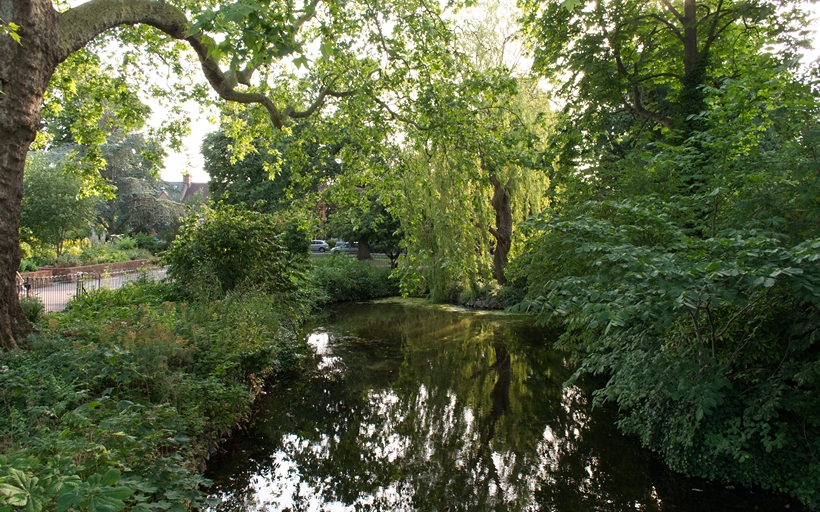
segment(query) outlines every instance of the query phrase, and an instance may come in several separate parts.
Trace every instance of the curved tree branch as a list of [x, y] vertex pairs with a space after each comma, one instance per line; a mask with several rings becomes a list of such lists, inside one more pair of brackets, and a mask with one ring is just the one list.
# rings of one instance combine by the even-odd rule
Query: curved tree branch
[[92, 0], [59, 14], [58, 19], [58, 45], [59, 51], [58, 62], [62, 62], [72, 53], [81, 49], [92, 40], [106, 31], [119, 26], [128, 25], [145, 24], [156, 28], [176, 39], [185, 39], [189, 20], [181, 10], [165, 2], [153, 0]]
[[[197, 54], [202, 69], [211, 87], [224, 100], [245, 104], [259, 104], [266, 109], [274, 126], [280, 129], [288, 117], [295, 119], [308, 117], [321, 107], [327, 97], [342, 97], [354, 95], [353, 91], [335, 91], [329, 86], [322, 89], [317, 97], [306, 110], [300, 112], [290, 105], [280, 111], [269, 97], [261, 93], [236, 91], [237, 84], [248, 86], [256, 68], [251, 66], [239, 71], [223, 71], [216, 60], [209, 53], [209, 49], [199, 34], [187, 35], [189, 21], [184, 12], [174, 6], [159, 0], [92, 0], [58, 15], [58, 62], [62, 62], [72, 53], [82, 48], [96, 37], [108, 30], [119, 26], [143, 24], [154, 27], [177, 40], [185, 40]], [[314, 0], [305, 7], [304, 15], [294, 20], [294, 32], [315, 15], [315, 8], [321, 0]]]
[[640, 94], [641, 96], [640, 88], [635, 84], [632, 91], [634, 105], [629, 105], [628, 101], [623, 101], [626, 108], [632, 113], [642, 118], [656, 122], [660, 124], [668, 129], [672, 129], [672, 124], [669, 118], [664, 116], [659, 113], [648, 110], [642, 105]]

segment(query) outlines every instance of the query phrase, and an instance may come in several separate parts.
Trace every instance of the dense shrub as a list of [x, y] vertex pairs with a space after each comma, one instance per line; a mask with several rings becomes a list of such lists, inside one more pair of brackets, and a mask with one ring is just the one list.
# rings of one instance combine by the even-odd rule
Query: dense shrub
[[116, 249], [122, 251], [126, 251], [137, 247], [137, 241], [133, 238], [129, 236], [118, 236], [113, 242]]
[[169, 285], [140, 282], [115, 291], [101, 290], [75, 299], [65, 313], [53, 315], [37, 335], [30, 337], [29, 350], [0, 354], [0, 511], [12, 505], [30, 510], [173, 510], [199, 509], [206, 505], [199, 486], [207, 482], [199, 475], [206, 456], [217, 441], [245, 420], [266, 376], [296, 368], [305, 352], [304, 341], [295, 333], [302, 319], [274, 298], [256, 290], [233, 291], [217, 302], [180, 303], [177, 289]]
[[323, 303], [366, 300], [375, 298], [399, 295], [398, 282], [390, 278], [391, 269], [374, 267], [368, 263], [345, 257], [327, 257], [315, 259], [311, 277], [311, 281], [316, 289], [317, 301]]
[[38, 266], [36, 261], [32, 259], [22, 259], [18, 271], [21, 272], [33, 272], [38, 270]]
[[171, 242], [162, 239], [154, 235], [143, 233], [138, 233], [132, 237], [135, 240], [137, 248], [146, 250], [156, 255], [167, 249], [171, 244]]
[[586, 204], [597, 216], [544, 217], [532, 223], [541, 236], [532, 238], [524, 255], [516, 262], [518, 284], [526, 284], [529, 296], [519, 307], [537, 312], [542, 323], [556, 322], [566, 327], [560, 343], [581, 356], [580, 372], [610, 375], [605, 387], [596, 393], [596, 400], [617, 402], [622, 412], [620, 428], [641, 438], [644, 444], [660, 454], [670, 467], [686, 474], [771, 488], [793, 494], [807, 504], [820, 503], [820, 353], [817, 342], [820, 336], [820, 240], [812, 239], [789, 246], [784, 235], [750, 229], [726, 230], [708, 239], [690, 235], [674, 221], [672, 209], [653, 199]]
[[286, 237], [278, 220], [271, 215], [246, 210], [236, 206], [222, 205], [215, 209], [206, 208], [201, 216], [193, 215], [187, 218], [178, 236], [162, 260], [169, 266], [168, 275], [183, 287], [188, 294], [201, 293], [222, 295], [240, 286], [244, 288], [258, 288], [278, 294], [283, 301], [294, 301], [298, 292], [298, 284], [304, 276], [307, 265], [303, 254], [295, 254], [287, 249], [284, 241]]

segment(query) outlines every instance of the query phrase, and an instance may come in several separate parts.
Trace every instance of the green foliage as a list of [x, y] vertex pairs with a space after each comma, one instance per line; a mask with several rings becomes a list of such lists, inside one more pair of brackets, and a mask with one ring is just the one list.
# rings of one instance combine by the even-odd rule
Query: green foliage
[[348, 257], [326, 257], [314, 259], [310, 279], [312, 284], [316, 289], [315, 294], [319, 303], [329, 303], [347, 301], [360, 301], [383, 297], [395, 296], [399, 294], [398, 284], [395, 279], [391, 279], [391, 269], [376, 267], [367, 262], [362, 262]]
[[101, 149], [107, 166], [101, 172], [106, 183], [115, 189], [115, 198], [105, 203], [100, 210], [100, 219], [108, 233], [127, 234], [138, 233], [175, 232], [187, 211], [185, 206], [158, 194], [158, 190], [166, 189], [170, 186], [159, 179], [158, 174], [162, 164], [161, 157], [163, 151], [156, 140], [151, 139], [147, 140], [140, 134], [123, 135], [118, 132], [109, 136]]
[[520, 2], [524, 15], [522, 19], [526, 36], [533, 45], [536, 71], [561, 85], [561, 93], [567, 100], [565, 111], [574, 120], [579, 121], [574, 134], [587, 140], [574, 147], [586, 153], [596, 146], [630, 146], [630, 140], [618, 140], [626, 131], [636, 135], [648, 128], [690, 131], [699, 125], [692, 117], [703, 110], [702, 86], [718, 83], [725, 78], [743, 73], [743, 58], [763, 52], [765, 47], [776, 42], [781, 45], [779, 58], [789, 61], [804, 43], [807, 12], [801, 2], [786, 2], [733, 0], [729, 1], [702, 0], [687, 2], [692, 11], [685, 10], [681, 4], [626, 1], [615, 4], [597, 4], [585, 2], [542, 2], [526, 0]]
[[21, 259], [20, 266], [18, 270], [20, 272], [32, 272], [37, 271], [39, 267], [36, 261], [32, 259], [28, 258], [23, 258], [25, 259]]
[[221, 131], [208, 134], [203, 143], [204, 168], [210, 176], [209, 186], [210, 194], [214, 201], [229, 204], [247, 204], [262, 212], [271, 213], [292, 210], [295, 203], [311, 209], [319, 202], [319, 190], [340, 172], [342, 166], [333, 159], [342, 144], [322, 144], [314, 127], [307, 123], [300, 123], [286, 133], [278, 132], [269, 137], [245, 140], [246, 134], [239, 133], [232, 137]]
[[0, 36], [5, 36], [7, 35], [20, 44], [21, 39], [18, 33], [19, 25], [13, 22], [9, 22], [7, 23], [0, 19]]
[[208, 293], [217, 292], [217, 298], [240, 286], [247, 288], [257, 288], [280, 294], [281, 300], [288, 303], [297, 303], [298, 283], [303, 277], [306, 266], [304, 257], [308, 248], [308, 238], [289, 222], [280, 220], [271, 215], [256, 212], [230, 205], [221, 205], [214, 209], [206, 208], [201, 216], [193, 215], [187, 219], [176, 240], [163, 257], [163, 261], [170, 266], [168, 273], [187, 293], [193, 293], [195, 288]]
[[66, 267], [137, 260], [150, 258], [152, 255], [149, 251], [135, 247], [134, 240], [128, 239], [123, 246], [118, 247], [119, 241], [115, 240], [103, 243], [89, 243], [86, 238], [66, 245], [62, 253], [57, 257], [41, 256], [34, 259], [36, 264]]
[[45, 312], [45, 307], [39, 297], [34, 296], [32, 297], [24, 297], [19, 300], [20, 305], [29, 321], [33, 324], [37, 323], [41, 319]]
[[122, 236], [114, 240], [114, 246], [117, 250], [124, 251], [128, 250], [133, 249], [138, 245], [135, 239], [128, 236]]
[[515, 284], [527, 292], [517, 309], [535, 311], [542, 322], [564, 327], [561, 343], [580, 361], [579, 373], [607, 374], [610, 379], [596, 395], [598, 402], [615, 401], [621, 408], [620, 428], [638, 436], [674, 469], [689, 474], [787, 491], [813, 507], [820, 501], [820, 415], [814, 369], [818, 364], [820, 257], [817, 159], [818, 95], [809, 79], [800, 77], [794, 65], [802, 36], [803, 6], [795, 2], [686, 2], [692, 12], [677, 11], [670, 3], [523, 2], [525, 30], [535, 47], [536, 68], [547, 78], [567, 77], [561, 93], [567, 107], [544, 155], [550, 164], [553, 209], [527, 222], [531, 240], [515, 263]]
[[[415, 122], [408, 130], [413, 146], [401, 154], [401, 164], [397, 170], [394, 187], [400, 192], [394, 200], [393, 215], [401, 221], [407, 255], [399, 264], [404, 294], [428, 294], [432, 301], [452, 301], [464, 290], [474, 291], [488, 281], [495, 280], [494, 271], [503, 274], [503, 263], [498, 270], [489, 251], [491, 243], [497, 244], [501, 218], [507, 214], [513, 224], [544, 208], [547, 181], [533, 158], [539, 143], [537, 133], [542, 121], [541, 113], [549, 108], [545, 98], [529, 88], [526, 79], [518, 80], [501, 66], [485, 69], [474, 69], [468, 56], [453, 47], [447, 56], [437, 56], [440, 73], [460, 77], [452, 81], [436, 75], [416, 84], [419, 97], [428, 99], [412, 106], [408, 114]], [[502, 211], [500, 205], [493, 203], [494, 192], [493, 179], [500, 183], [509, 204], [509, 211]], [[509, 242], [514, 255], [519, 237], [510, 224]], [[491, 47], [496, 41], [479, 42]]]
[[585, 204], [586, 210], [599, 212], [601, 218], [545, 218], [531, 225], [544, 235], [532, 243], [518, 275], [528, 283], [529, 297], [518, 308], [536, 311], [542, 323], [561, 322], [567, 328], [560, 343], [583, 354], [580, 372], [611, 374], [606, 386], [595, 395], [598, 402], [616, 401], [625, 413], [619, 424], [625, 431], [636, 434], [676, 470], [705, 477], [752, 483], [790, 492], [806, 502], [816, 502], [820, 481], [813, 470], [820, 462], [812, 455], [820, 446], [817, 389], [813, 374], [819, 363], [817, 341], [820, 330], [815, 309], [820, 305], [820, 240], [812, 239], [790, 247], [778, 234], [747, 230], [731, 230], [709, 239], [693, 238], [677, 227], [656, 197], [644, 200]]
[[176, 289], [168, 284], [141, 281], [116, 290], [100, 290], [74, 300], [66, 312], [50, 316], [48, 324], [29, 340], [29, 350], [0, 355], [0, 480], [0, 509], [27, 510], [185, 510], [205, 508], [206, 502], [200, 488], [209, 482], [198, 474], [207, 455], [231, 430], [248, 419], [251, 405], [266, 378], [298, 367], [305, 351], [304, 342], [296, 333], [305, 313], [283, 306], [276, 296], [251, 290], [229, 292], [222, 301], [179, 303]]
[[356, 199], [338, 206], [328, 218], [328, 231], [344, 240], [351, 242], [357, 242], [362, 245], [378, 244], [378, 250], [393, 257], [394, 261], [398, 256], [402, 239], [399, 220], [392, 215], [379, 201], [378, 195], [371, 188], [370, 195], [361, 190]]
[[157, 236], [144, 233], [136, 233], [133, 237], [138, 248], [146, 250], [155, 255], [167, 249], [171, 244], [171, 242], [160, 239], [156, 241]]
[[83, 196], [83, 180], [77, 173], [72, 156], [61, 157], [57, 155], [35, 154], [28, 159], [24, 181], [24, 197], [21, 207], [21, 232], [31, 233], [27, 242], [34, 246], [44, 245], [57, 251], [57, 256], [62, 252], [64, 241], [86, 235], [94, 219], [99, 198], [91, 196]]

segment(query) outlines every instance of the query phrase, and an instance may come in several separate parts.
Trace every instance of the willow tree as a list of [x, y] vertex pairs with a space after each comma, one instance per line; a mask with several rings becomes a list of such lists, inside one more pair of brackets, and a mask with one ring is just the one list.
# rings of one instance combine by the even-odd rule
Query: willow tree
[[[491, 1], [477, 6], [474, 13], [466, 12], [439, 58], [436, 72], [415, 83], [412, 104], [401, 105], [408, 141], [413, 145], [400, 178], [409, 196], [402, 218], [409, 241], [405, 269], [408, 283], [419, 277], [419, 287], [428, 289], [433, 299], [446, 300], [449, 290], [495, 280], [499, 285], [506, 282], [506, 265], [513, 247], [514, 225], [531, 213], [540, 210], [546, 183], [534, 157], [538, 151], [543, 115], [548, 109], [544, 96], [516, 65], [521, 50], [508, 46], [518, 30], [514, 18], [508, 15], [505, 23], [500, 2]], [[420, 268], [428, 275], [417, 275]]]

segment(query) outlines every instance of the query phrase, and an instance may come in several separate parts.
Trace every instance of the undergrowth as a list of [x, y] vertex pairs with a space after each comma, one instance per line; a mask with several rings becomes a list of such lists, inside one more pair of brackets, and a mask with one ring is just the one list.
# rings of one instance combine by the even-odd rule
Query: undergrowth
[[208, 483], [200, 474], [209, 451], [236, 426], [248, 420], [253, 400], [267, 377], [296, 368], [305, 351], [296, 331], [303, 318], [279, 307], [270, 295], [254, 290], [236, 290], [212, 302], [183, 302], [171, 285], [142, 282], [114, 291], [103, 290], [75, 301], [65, 313], [47, 316], [25, 350], [0, 355], [0, 511], [19, 510], [186, 510], [202, 508], [206, 503], [200, 488]]
[[102, 289], [75, 299], [64, 313], [47, 316], [39, 322], [39, 333], [30, 337], [26, 349], [0, 355], [0, 512], [15, 510], [40, 511], [198, 510], [208, 505], [201, 488], [209, 483], [199, 474], [218, 441], [249, 419], [253, 402], [268, 378], [298, 368], [308, 349], [298, 330], [316, 304], [346, 300], [360, 300], [396, 294], [396, 286], [388, 279], [390, 270], [334, 258], [311, 269], [304, 254], [290, 249], [274, 218], [235, 207], [220, 207], [188, 220], [166, 257], [175, 284], [140, 281], [115, 291]]

